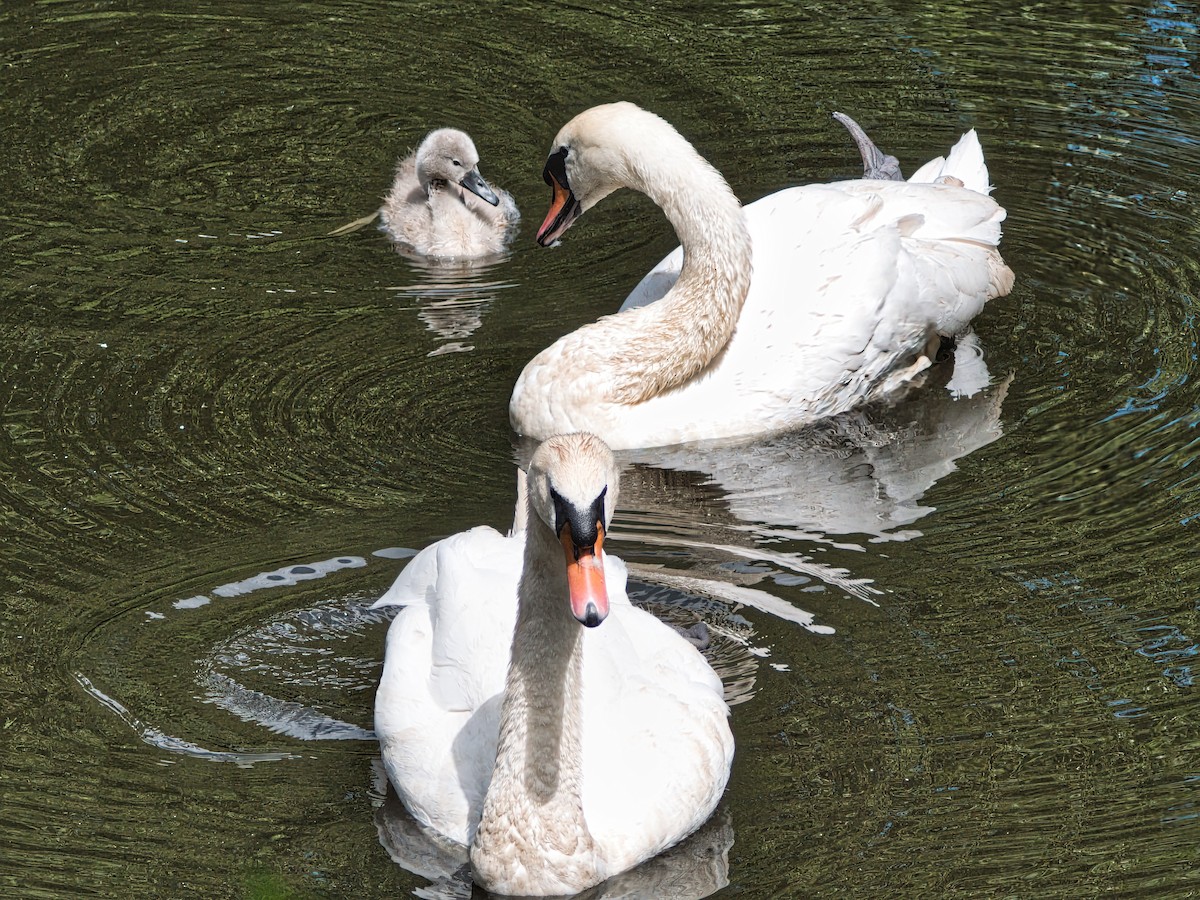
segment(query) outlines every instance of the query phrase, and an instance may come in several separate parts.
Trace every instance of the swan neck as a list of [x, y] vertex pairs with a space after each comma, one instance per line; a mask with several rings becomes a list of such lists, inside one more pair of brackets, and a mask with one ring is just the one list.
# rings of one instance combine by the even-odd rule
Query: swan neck
[[583, 627], [571, 616], [561, 544], [533, 509], [529, 510], [522, 578], [518, 588], [518, 614], [501, 713], [496, 762], [471, 854], [477, 872], [487, 873], [516, 861], [527, 871], [545, 864], [547, 846], [584, 865], [591, 862], [593, 846], [584, 818], [582, 802], [582, 725], [581, 692]]
[[655, 165], [641, 169], [630, 184], [648, 195], [661, 208], [675, 230], [683, 250], [683, 264], [676, 282], [661, 300], [638, 311], [636, 340], [658, 345], [640, 347], [616, 397], [619, 402], [638, 403], [683, 384], [704, 370], [722, 351], [733, 334], [750, 287], [752, 256], [750, 236], [741, 205], [722, 176], [685, 142], [685, 149], [656, 159]]

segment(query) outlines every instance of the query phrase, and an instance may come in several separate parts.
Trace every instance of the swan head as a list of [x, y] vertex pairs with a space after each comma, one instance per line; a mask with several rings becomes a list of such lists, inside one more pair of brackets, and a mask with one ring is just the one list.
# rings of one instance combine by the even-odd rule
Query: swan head
[[419, 182], [427, 193], [433, 188], [452, 183], [472, 192], [491, 205], [498, 206], [499, 198], [478, 171], [479, 155], [470, 137], [460, 130], [445, 128], [430, 132], [419, 145], [416, 156], [416, 174]]
[[550, 209], [537, 235], [537, 243], [544, 247], [554, 243], [581, 214], [622, 186], [650, 193], [663, 170], [670, 171], [672, 159], [679, 154], [696, 155], [694, 150], [671, 125], [660, 117], [629, 102], [618, 102], [593, 107], [577, 115], [560, 130], [554, 141], [542, 176], [553, 192]]
[[609, 605], [604, 573], [603, 542], [617, 501], [619, 472], [611, 450], [599, 437], [585, 433], [552, 436], [540, 445], [531, 458], [527, 479], [530, 506], [539, 519], [555, 534], [563, 550], [572, 613], [579, 622], [588, 627], [599, 625], [608, 614]]

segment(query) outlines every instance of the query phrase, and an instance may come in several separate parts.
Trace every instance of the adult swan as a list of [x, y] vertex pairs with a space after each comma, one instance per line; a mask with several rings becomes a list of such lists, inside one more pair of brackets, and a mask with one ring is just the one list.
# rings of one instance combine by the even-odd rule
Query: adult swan
[[470, 848], [473, 878], [489, 891], [507, 895], [560, 895], [576, 893], [659, 853], [695, 831], [711, 815], [726, 785], [734, 748], [721, 681], [696, 649], [667, 625], [629, 603], [625, 593], [625, 566], [601, 548], [617, 496], [618, 471], [610, 450], [593, 435], [575, 434], [547, 439], [532, 456], [527, 479], [527, 529], [507, 538], [484, 526], [438, 541], [416, 556], [377, 605], [404, 604], [388, 632], [383, 674], [376, 700], [375, 723], [386, 773], [403, 803], [419, 822]]
[[975, 133], [964, 134], [947, 158], [928, 163], [908, 181], [855, 180], [785, 189], [742, 208], [724, 179], [668, 122], [627, 102], [596, 106], [575, 117], [557, 135], [543, 175], [553, 189], [552, 205], [536, 238], [543, 247], [555, 242], [579, 215], [622, 186], [644, 192], [664, 210], [682, 245], [641, 281], [618, 314], [605, 317], [558, 340], [526, 365], [510, 398], [510, 421], [516, 432], [537, 438], [566, 430], [593, 430], [615, 449], [657, 446], [701, 439], [742, 437], [793, 428], [871, 401], [909, 383], [934, 360], [941, 339], [961, 335], [989, 299], [1008, 293], [1014, 277], [997, 250], [1004, 210], [988, 197], [988, 174]]

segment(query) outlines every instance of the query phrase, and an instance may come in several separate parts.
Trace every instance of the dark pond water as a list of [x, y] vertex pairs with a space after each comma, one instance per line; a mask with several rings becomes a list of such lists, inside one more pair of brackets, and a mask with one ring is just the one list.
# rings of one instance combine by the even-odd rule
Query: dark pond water
[[[510, 522], [515, 478], [506, 399], [523, 362], [559, 335], [610, 310], [675, 241], [664, 219], [645, 198], [621, 194], [593, 212], [552, 252], [532, 246], [549, 195], [539, 175], [552, 135], [574, 112], [623, 97], [663, 113], [697, 144], [746, 201], [791, 184], [852, 176], [858, 162], [832, 111], [850, 112], [909, 170], [977, 127], [1008, 219], [1003, 249], [1018, 285], [976, 322], [991, 386], [967, 400], [936, 384], [915, 400], [737, 452], [647, 454], [633, 460], [612, 546], [634, 566], [638, 595], [667, 618], [708, 621], [732, 700], [738, 755], [714, 844], [723, 896], [1187, 896], [1200, 889], [1200, 562], [1200, 399], [1197, 394], [1200, 16], [1190, 1], [1013, 3], [1002, 13], [965, 0], [634, 4], [150, 3], [17, 0], [0, 6], [0, 553], [0, 894], [11, 897], [397, 897], [427, 884], [391, 862], [376, 823], [383, 814], [369, 729], [386, 619], [368, 609], [416, 547], [473, 524]], [[485, 176], [513, 193], [526, 216], [511, 259], [469, 272], [421, 269], [393, 253], [375, 230], [332, 239], [325, 233], [377, 206], [396, 158], [436, 124], [463, 127], [477, 140]]]

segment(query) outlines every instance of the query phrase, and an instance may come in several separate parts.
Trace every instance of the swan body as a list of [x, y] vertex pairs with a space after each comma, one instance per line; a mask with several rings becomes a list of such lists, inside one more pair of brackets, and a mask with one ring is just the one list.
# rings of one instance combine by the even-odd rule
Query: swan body
[[404, 604], [388, 631], [384, 668], [376, 702], [375, 723], [385, 770], [400, 799], [420, 823], [469, 848], [474, 878], [482, 887], [508, 896], [573, 894], [648, 859], [686, 837], [708, 819], [725, 788], [734, 748], [721, 681], [696, 649], [674, 630], [628, 602], [625, 565], [601, 547], [617, 495], [617, 470], [611, 452], [593, 435], [554, 436], [534, 452], [527, 481], [526, 529], [506, 537], [484, 526], [439, 541], [417, 555], [376, 605]]
[[543, 350], [523, 369], [512, 394], [509, 419], [516, 432], [534, 437], [574, 429], [595, 431], [616, 450], [764, 434], [802, 426], [890, 394], [907, 385], [931, 364], [941, 339], [962, 335], [987, 301], [1010, 290], [1014, 277], [997, 251], [1004, 210], [988, 197], [987, 170], [975, 132], [965, 134], [947, 157], [928, 162], [908, 181], [855, 180], [785, 189], [742, 208], [723, 178], [666, 121], [627, 102], [591, 108], [568, 123], [557, 136], [544, 176], [555, 190], [551, 208], [538, 235], [539, 244], [553, 244], [581, 213], [621, 186], [645, 192], [664, 210], [682, 243], [638, 283], [618, 313], [582, 327]]
[[464, 258], [495, 255], [505, 251], [519, 218], [517, 207], [508, 192], [490, 187], [478, 171], [479, 155], [470, 137], [464, 132], [453, 129], [439, 129], [429, 133], [415, 151], [398, 163], [393, 184], [379, 212], [380, 226], [399, 245], [421, 256], [445, 258], [453, 257]]

